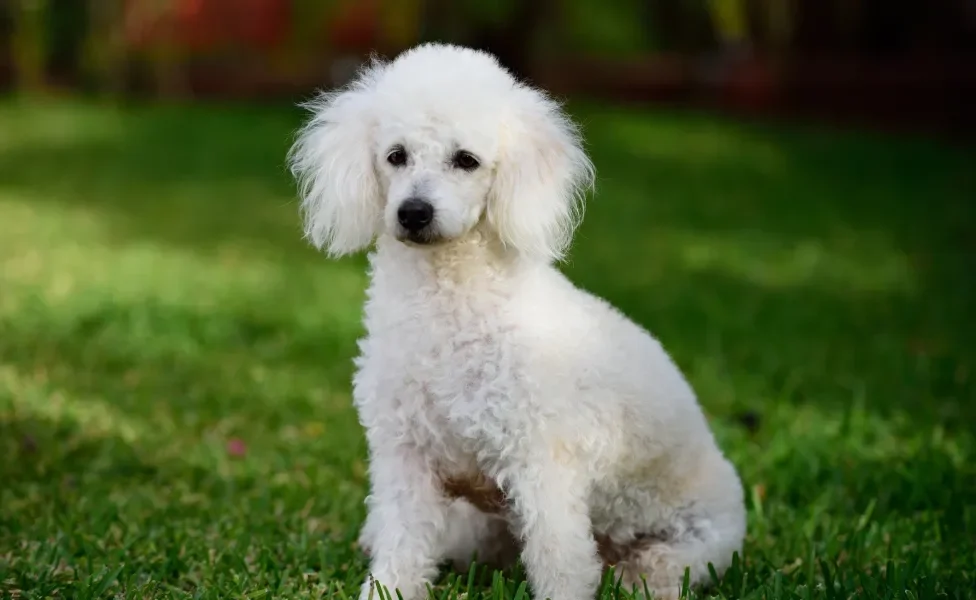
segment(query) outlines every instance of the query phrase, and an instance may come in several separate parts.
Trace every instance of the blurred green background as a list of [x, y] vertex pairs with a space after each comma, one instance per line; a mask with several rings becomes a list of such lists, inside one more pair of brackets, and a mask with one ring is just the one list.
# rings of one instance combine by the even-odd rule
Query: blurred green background
[[[342, 84], [370, 51], [389, 56], [422, 40], [435, 39], [489, 48], [517, 73], [561, 96], [583, 128], [599, 179], [565, 271], [574, 282], [608, 299], [661, 338], [693, 383], [722, 447], [741, 470], [749, 501], [749, 534], [741, 561], [703, 596], [734, 598], [970, 598], [976, 586], [976, 155], [972, 148], [976, 3], [861, 0], [542, 1], [536, 2], [205, 0], [8, 0], [0, 3], [0, 390], [0, 596], [6, 598], [183, 597], [352, 597], [367, 565], [354, 542], [364, 511], [366, 449], [348, 396], [366, 274], [362, 255], [331, 262], [303, 242], [294, 188], [283, 159], [303, 115], [294, 105], [318, 88]], [[436, 598], [515, 598], [523, 576], [517, 570], [497, 576], [444, 574]], [[608, 587], [602, 597], [629, 597]]]

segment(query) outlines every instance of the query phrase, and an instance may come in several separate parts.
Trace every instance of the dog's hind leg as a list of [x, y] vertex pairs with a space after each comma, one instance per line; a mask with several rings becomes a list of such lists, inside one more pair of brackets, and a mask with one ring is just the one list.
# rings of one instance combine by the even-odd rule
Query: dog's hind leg
[[634, 552], [615, 565], [615, 576], [622, 579], [624, 589], [642, 591], [647, 588], [656, 600], [669, 600], [679, 598], [686, 568], [690, 573], [690, 586], [699, 587], [710, 582], [709, 563], [720, 575], [728, 568], [736, 551], [740, 551], [745, 531], [745, 515], [740, 482], [735, 473], [723, 459], [698, 486], [690, 489], [684, 501], [663, 521], [655, 525], [655, 532], [650, 532], [645, 543], [636, 543]]

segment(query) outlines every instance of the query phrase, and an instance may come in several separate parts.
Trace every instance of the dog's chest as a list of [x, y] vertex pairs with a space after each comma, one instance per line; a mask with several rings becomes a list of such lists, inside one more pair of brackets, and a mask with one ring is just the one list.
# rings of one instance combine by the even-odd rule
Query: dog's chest
[[486, 430], [496, 426], [493, 422], [502, 404], [512, 398], [518, 370], [511, 338], [512, 329], [500, 315], [499, 307], [483, 296], [472, 297], [447, 294], [431, 294], [417, 298], [408, 298], [396, 307], [395, 314], [375, 313], [367, 323], [369, 334], [363, 348], [362, 368], [377, 385], [374, 396], [380, 410], [393, 411], [397, 433], [410, 437], [450, 471], [469, 469], [480, 438]]
[[495, 324], [471, 315], [466, 317], [457, 317], [453, 323], [443, 321], [431, 326], [425, 331], [417, 330], [415, 339], [419, 341], [418, 348], [407, 356], [406, 377], [415, 381], [419, 385], [423, 402], [417, 409], [444, 420], [444, 424], [451, 430], [463, 429], [488, 417], [485, 413], [497, 400], [498, 396], [510, 391], [513, 380], [514, 366], [511, 356], [505, 347], [505, 332]]

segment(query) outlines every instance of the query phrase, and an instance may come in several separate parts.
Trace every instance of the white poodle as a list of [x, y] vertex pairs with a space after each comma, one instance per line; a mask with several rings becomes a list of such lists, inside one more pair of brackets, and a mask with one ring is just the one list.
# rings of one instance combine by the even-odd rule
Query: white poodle
[[491, 55], [451, 45], [425, 44], [404, 53], [390, 63], [372, 62], [346, 89], [322, 95], [309, 105], [314, 115], [300, 133], [288, 159], [300, 186], [308, 238], [336, 257], [374, 245], [362, 342], [354, 382], [354, 400], [369, 443], [371, 496], [360, 542], [371, 558], [371, 576], [364, 584], [361, 598], [369, 598], [373, 581], [400, 591], [405, 600], [421, 598], [443, 560], [501, 565], [521, 556], [535, 598], [591, 600], [606, 566], [613, 565], [626, 586], [646, 584], [657, 598], [677, 596], [687, 566], [693, 585], [707, 581], [709, 562], [721, 573], [742, 544], [746, 524], [742, 488], [735, 470], [716, 445], [691, 388], [656, 339], [605, 302], [577, 288], [552, 266], [569, 244], [593, 170], [575, 127], [548, 96], [515, 80]]

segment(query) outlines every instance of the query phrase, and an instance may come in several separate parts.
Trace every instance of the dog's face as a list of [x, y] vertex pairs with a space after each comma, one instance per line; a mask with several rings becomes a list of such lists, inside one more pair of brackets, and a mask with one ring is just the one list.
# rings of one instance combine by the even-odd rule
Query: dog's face
[[477, 226], [514, 253], [543, 260], [558, 258], [567, 246], [577, 219], [581, 191], [592, 182], [592, 167], [574, 127], [556, 104], [539, 91], [518, 83], [490, 55], [454, 46], [428, 44], [404, 53], [391, 63], [373, 63], [345, 90], [324, 94], [309, 105], [314, 116], [301, 132], [290, 154], [291, 169], [299, 181], [308, 238], [336, 256], [367, 247], [377, 235], [388, 235], [406, 244], [428, 248], [463, 237]]
[[424, 127], [410, 128], [392, 127], [379, 130], [375, 160], [383, 201], [383, 229], [405, 243], [420, 245], [434, 244], [458, 238], [470, 231], [484, 215], [494, 176], [494, 148], [485, 140], [450, 126], [431, 123]]

